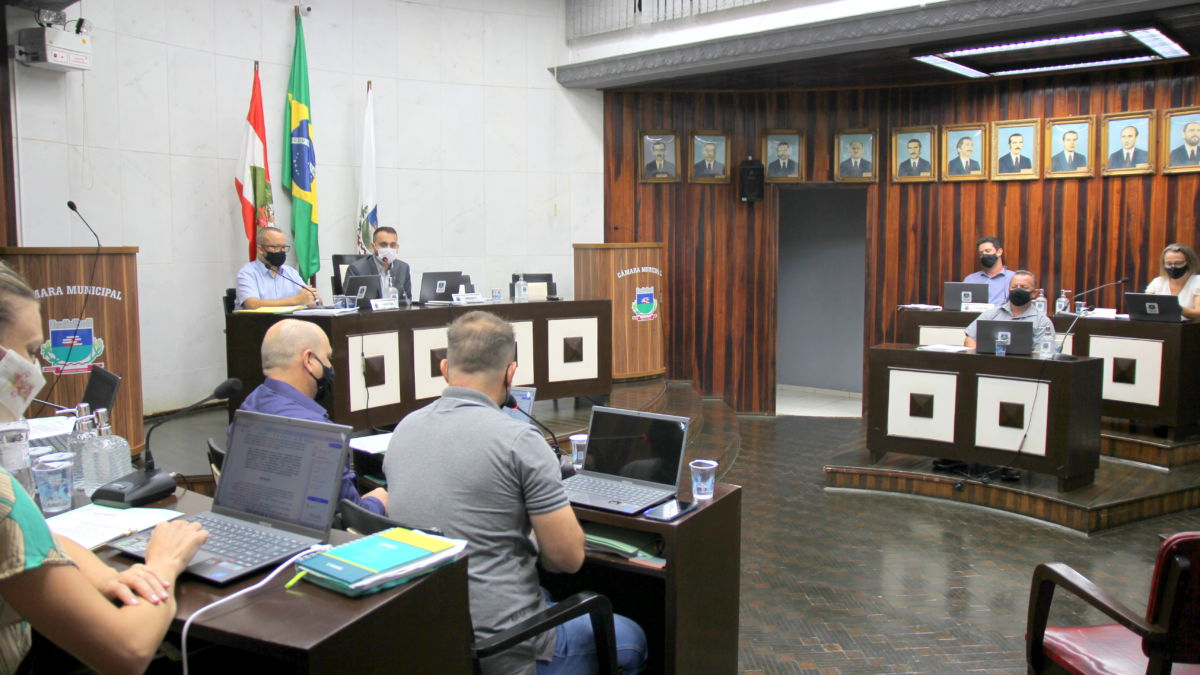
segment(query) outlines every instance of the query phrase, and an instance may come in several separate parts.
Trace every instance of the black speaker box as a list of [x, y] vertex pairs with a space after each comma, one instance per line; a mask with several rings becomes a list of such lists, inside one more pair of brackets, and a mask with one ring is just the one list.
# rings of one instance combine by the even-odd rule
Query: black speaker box
[[765, 170], [763, 164], [752, 159], [747, 159], [740, 164], [738, 169], [739, 179], [738, 185], [739, 189], [739, 197], [741, 202], [758, 202], [764, 200], [765, 182], [764, 184]]

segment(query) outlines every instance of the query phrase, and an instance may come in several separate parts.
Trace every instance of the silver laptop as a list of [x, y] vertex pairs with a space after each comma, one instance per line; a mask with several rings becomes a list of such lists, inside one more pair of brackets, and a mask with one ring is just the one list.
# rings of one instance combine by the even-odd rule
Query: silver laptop
[[1176, 323], [1186, 320], [1182, 315], [1178, 297], [1174, 295], [1160, 295], [1128, 292], [1124, 295], [1130, 320]]
[[572, 504], [632, 514], [671, 498], [676, 494], [690, 421], [687, 417], [597, 406], [593, 408], [588, 433], [588, 442], [583, 468], [563, 483]]
[[961, 311], [963, 303], [989, 303], [989, 287], [987, 283], [949, 282], [944, 282], [943, 297], [943, 306], [946, 311]]
[[515, 408], [510, 408], [506, 407], [502, 409], [516, 420], [525, 422], [531, 424], [535, 424], [532, 419], [533, 405], [536, 398], [536, 387], [526, 386], [512, 386], [510, 389], [510, 394], [517, 404]]
[[[309, 421], [238, 410], [235, 414], [226, 456], [211, 511], [188, 516], [183, 520], [198, 521], [211, 534], [186, 570], [213, 583], [224, 584], [275, 565], [314, 544], [327, 543], [339, 496], [351, 428], [341, 425]], [[108, 544], [115, 549], [143, 559], [150, 530]]]

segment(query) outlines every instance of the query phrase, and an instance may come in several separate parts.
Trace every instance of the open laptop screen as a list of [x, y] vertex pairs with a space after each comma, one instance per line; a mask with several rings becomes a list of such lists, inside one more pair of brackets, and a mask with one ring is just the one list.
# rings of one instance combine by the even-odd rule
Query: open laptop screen
[[615, 476], [649, 481], [676, 487], [690, 419], [684, 417], [596, 406], [592, 411], [584, 470]]
[[292, 531], [312, 531], [326, 536], [336, 507], [347, 449], [346, 441], [350, 428], [340, 425], [302, 420], [240, 410], [236, 413], [212, 511], [229, 515], [259, 517]]

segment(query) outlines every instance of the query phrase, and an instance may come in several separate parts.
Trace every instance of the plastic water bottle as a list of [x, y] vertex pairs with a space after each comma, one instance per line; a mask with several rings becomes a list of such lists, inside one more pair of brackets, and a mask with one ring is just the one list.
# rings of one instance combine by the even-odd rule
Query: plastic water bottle
[[30, 495], [35, 495], [28, 453], [29, 424], [24, 418], [0, 424], [0, 465], [11, 473]]
[[1034, 306], [1037, 311], [1043, 315], [1047, 315], [1047, 302], [1045, 298], [1045, 293], [1044, 289], [1037, 289], [1038, 297], [1034, 299]]
[[76, 408], [75, 424], [68, 441], [68, 450], [74, 454], [73, 463], [73, 489], [80, 489], [84, 482], [85, 467], [84, 460], [87, 441], [97, 435], [95, 419], [91, 412], [90, 405], [86, 403], [80, 403]]
[[395, 307], [399, 307], [399, 291], [390, 280], [385, 294], [386, 298], [395, 303]]
[[521, 303], [528, 302], [529, 292], [528, 282], [524, 280], [523, 274], [520, 274], [514, 285], [514, 301]]
[[1070, 305], [1070, 301], [1068, 297], [1069, 290], [1062, 289], [1058, 297], [1055, 302], [1055, 314], [1063, 313], [1069, 310]]

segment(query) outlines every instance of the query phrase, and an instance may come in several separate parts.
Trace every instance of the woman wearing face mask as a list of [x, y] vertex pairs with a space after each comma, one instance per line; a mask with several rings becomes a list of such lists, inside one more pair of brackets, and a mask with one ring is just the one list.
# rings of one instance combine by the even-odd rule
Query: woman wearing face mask
[[[10, 473], [0, 468], [0, 673], [16, 672], [30, 648], [30, 626], [92, 668], [104, 672], [141, 672], [148, 666], [175, 614], [174, 582], [208, 535], [197, 524], [177, 522], [160, 523], [150, 541], [145, 563], [119, 573], [73, 541], [54, 537], [34, 502]], [[18, 419], [44, 382], [35, 357], [43, 340], [39, 302], [25, 280], [0, 261], [0, 419]]]
[[1149, 294], [1177, 295], [1183, 316], [1191, 320], [1200, 320], [1200, 274], [1200, 263], [1195, 252], [1189, 246], [1173, 242], [1165, 247], [1160, 256], [1161, 275], [1153, 280], [1144, 291]]

